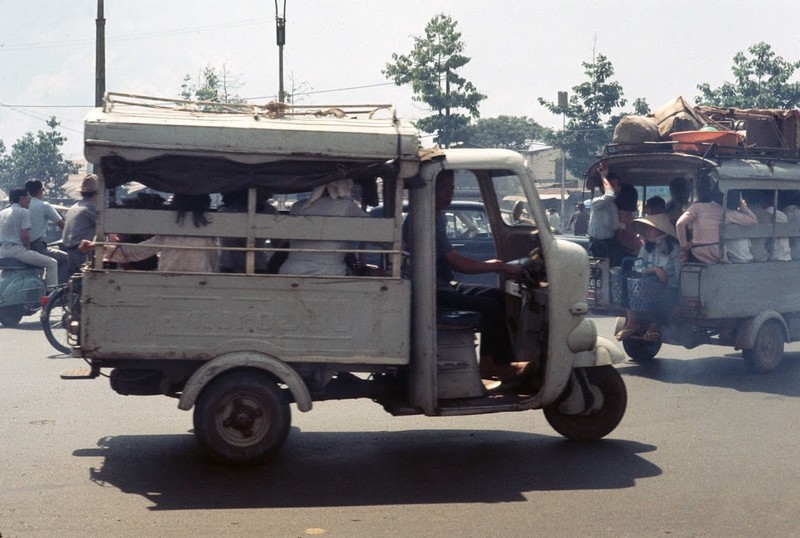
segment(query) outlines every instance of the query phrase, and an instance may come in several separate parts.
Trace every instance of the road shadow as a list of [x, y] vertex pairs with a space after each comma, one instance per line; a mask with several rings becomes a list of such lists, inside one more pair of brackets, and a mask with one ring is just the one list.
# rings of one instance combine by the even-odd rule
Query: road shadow
[[524, 502], [527, 491], [616, 489], [634, 487], [636, 480], [662, 474], [659, 467], [637, 455], [655, 450], [655, 446], [629, 441], [608, 439], [595, 443], [579, 443], [553, 437], [506, 431], [416, 430], [397, 432], [304, 432], [294, 427], [280, 455], [269, 464], [252, 468], [231, 468], [212, 464], [203, 458], [192, 435], [102, 437], [97, 447], [74, 451], [76, 457], [103, 457], [102, 466], [89, 468], [89, 478], [99, 485], [116, 487], [123, 492], [142, 496], [153, 502], [152, 510], [357, 506], [454, 503]]
[[733, 352], [718, 356], [687, 359], [671, 356], [662, 350], [661, 354], [651, 361], [641, 363], [627, 362], [617, 367], [622, 375], [634, 375], [670, 384], [688, 384], [732, 389], [743, 392], [759, 392], [800, 398], [800, 352], [785, 352], [782, 361], [774, 372], [763, 374], [753, 373], [747, 370], [740, 352]]
[[12, 330], [37, 331], [42, 331], [42, 327], [38, 311], [37, 313], [23, 318], [16, 327], [3, 327], [2, 330]]

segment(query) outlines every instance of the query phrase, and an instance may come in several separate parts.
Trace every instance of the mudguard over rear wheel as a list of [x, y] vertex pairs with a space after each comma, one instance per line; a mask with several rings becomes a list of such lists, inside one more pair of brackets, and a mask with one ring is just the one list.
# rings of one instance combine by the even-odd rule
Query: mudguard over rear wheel
[[291, 418], [289, 403], [278, 385], [265, 373], [248, 370], [224, 374], [210, 382], [200, 393], [194, 411], [194, 422], [195, 434], [200, 445], [212, 460], [222, 463], [236, 465], [246, 465], [262, 463], [275, 455], [281, 447], [289, 433]]
[[[565, 393], [558, 401], [543, 410], [549, 424], [560, 434], [569, 439], [577, 441], [589, 441], [601, 439], [613, 431], [623, 418], [627, 404], [627, 391], [622, 377], [614, 367], [610, 365], [576, 369]], [[581, 394], [571, 394], [577, 390]]]

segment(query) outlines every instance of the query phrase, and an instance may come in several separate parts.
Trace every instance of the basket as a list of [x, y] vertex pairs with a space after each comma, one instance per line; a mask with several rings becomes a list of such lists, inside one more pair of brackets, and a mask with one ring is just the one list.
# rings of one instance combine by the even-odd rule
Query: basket
[[649, 312], [655, 310], [659, 302], [663, 285], [655, 275], [635, 276], [629, 276], [627, 279], [628, 303], [630, 310], [641, 312]]
[[609, 270], [610, 302], [614, 304], [623, 304], [626, 283], [626, 279], [620, 267], [614, 267]]

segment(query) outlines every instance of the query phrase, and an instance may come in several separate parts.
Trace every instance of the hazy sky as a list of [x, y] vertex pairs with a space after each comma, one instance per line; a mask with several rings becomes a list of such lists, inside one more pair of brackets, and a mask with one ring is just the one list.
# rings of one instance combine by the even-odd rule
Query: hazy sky
[[[312, 93], [303, 99], [304, 104], [395, 103], [401, 115], [413, 119], [427, 115], [422, 105], [412, 101], [409, 87], [397, 88], [380, 74], [393, 52], [409, 53], [415, 36], [423, 36], [425, 23], [439, 12], [455, 18], [471, 61], [461, 73], [489, 98], [481, 106], [482, 117], [505, 115], [528, 116], [547, 126], [560, 127], [562, 121], [537, 105], [537, 96], [555, 100], [559, 90], [567, 90], [586, 79], [581, 62], [592, 60], [593, 51], [607, 55], [629, 103], [643, 96], [653, 108], [679, 95], [693, 99], [697, 84], [707, 81], [714, 87], [731, 78], [732, 57], [760, 40], [769, 43], [777, 54], [790, 61], [800, 60], [800, 0], [723, 1], [573, 0], [425, 0], [286, 0], [287, 39], [284, 51], [285, 84], [287, 91], [302, 84]], [[261, 102], [274, 98], [278, 89], [278, 51], [275, 42], [275, 0], [105, 0], [106, 36], [106, 88], [110, 91], [177, 97], [185, 74], [196, 76], [203, 66], [225, 67], [242, 82], [237, 94]], [[71, 156], [81, 154], [82, 118], [94, 102], [96, 0], [0, 0], [0, 138], [8, 148], [25, 132], [46, 129], [45, 120], [55, 114], [69, 139], [64, 152]]]

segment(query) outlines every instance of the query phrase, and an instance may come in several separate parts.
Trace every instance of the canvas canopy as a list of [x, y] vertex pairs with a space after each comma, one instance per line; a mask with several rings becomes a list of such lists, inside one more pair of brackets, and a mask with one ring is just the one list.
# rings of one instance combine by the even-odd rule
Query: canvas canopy
[[134, 180], [159, 191], [198, 194], [263, 187], [275, 193], [305, 192], [317, 185], [347, 177], [365, 185], [374, 185], [376, 178], [412, 177], [417, 173], [420, 159], [418, 134], [410, 124], [398, 119], [389, 105], [294, 107], [283, 105], [221, 105], [217, 103], [191, 102], [109, 93], [104, 108], [91, 111], [85, 121], [85, 155], [88, 161], [99, 166], [107, 187], [115, 187]]

